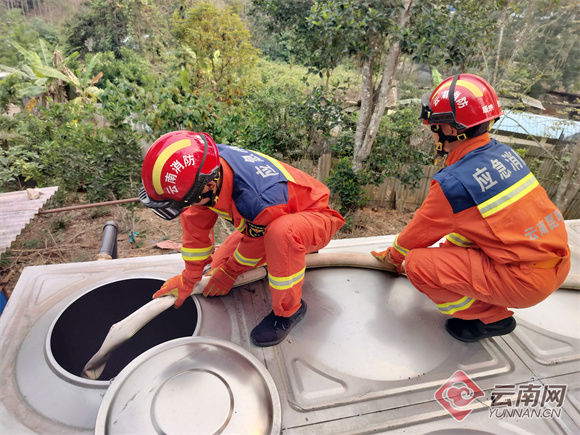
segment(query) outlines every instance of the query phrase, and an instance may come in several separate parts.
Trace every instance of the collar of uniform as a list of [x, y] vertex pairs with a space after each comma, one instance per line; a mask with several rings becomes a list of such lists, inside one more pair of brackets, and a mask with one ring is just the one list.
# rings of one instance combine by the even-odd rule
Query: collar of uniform
[[231, 168], [224, 159], [220, 157], [220, 161], [222, 168], [222, 183], [220, 192], [216, 203], [213, 208], [217, 209], [221, 211], [225, 211], [229, 210], [229, 206], [231, 199], [232, 195], [233, 183], [233, 172]]
[[490, 142], [490, 138], [488, 132], [481, 135], [467, 140], [462, 143], [449, 154], [446, 160], [446, 166], [450, 166], [458, 161], [467, 154], [475, 149], [485, 145]]

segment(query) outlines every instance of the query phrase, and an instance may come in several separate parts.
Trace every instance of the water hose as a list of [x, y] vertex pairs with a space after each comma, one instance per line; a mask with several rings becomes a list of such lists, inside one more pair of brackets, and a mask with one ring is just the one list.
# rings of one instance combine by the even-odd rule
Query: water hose
[[[89, 379], [98, 379], [101, 375], [112, 352], [129, 339], [151, 320], [174, 304], [174, 297], [168, 296], [154, 299], [125, 318], [112, 325], [103, 343], [99, 349], [83, 368], [81, 375]], [[319, 253], [306, 255], [306, 268], [339, 267], [351, 267], [381, 270], [397, 273], [392, 265], [384, 263], [378, 260], [369, 253], [342, 253]], [[265, 267], [258, 267], [241, 274], [232, 286], [237, 287], [265, 278], [267, 274]], [[194, 286], [193, 295], [202, 293], [210, 278], [209, 276], [205, 276]]]
[[[168, 296], [154, 299], [124, 319], [112, 325], [102, 345], [95, 355], [89, 360], [83, 369], [82, 376], [91, 379], [98, 379], [103, 371], [111, 353], [123, 343], [129, 339], [146, 324], [162, 312], [174, 305], [174, 296]], [[329, 267], [350, 267], [380, 270], [396, 273], [394, 266], [381, 262], [369, 253], [339, 252], [331, 252], [327, 253], [306, 254], [306, 269]], [[267, 274], [265, 266], [246, 271], [238, 277], [233, 286], [236, 287], [263, 279]], [[570, 274], [560, 288], [580, 290], [580, 275]], [[192, 294], [201, 294], [209, 280], [210, 276], [204, 276], [194, 287]]]

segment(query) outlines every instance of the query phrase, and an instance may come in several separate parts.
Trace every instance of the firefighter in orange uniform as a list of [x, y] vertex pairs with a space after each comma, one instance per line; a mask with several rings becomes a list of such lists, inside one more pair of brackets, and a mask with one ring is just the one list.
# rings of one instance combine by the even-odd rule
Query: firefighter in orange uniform
[[[430, 125], [440, 154], [448, 154], [445, 167], [434, 176], [427, 197], [410, 222], [395, 239], [393, 246], [382, 252], [372, 252], [380, 260], [392, 263], [405, 273], [414, 286], [429, 297], [443, 314], [451, 316], [446, 323], [446, 329], [456, 339], [467, 342], [510, 333], [517, 325], [509, 308], [523, 308], [533, 306], [547, 297], [563, 283], [570, 268], [570, 251], [563, 217], [524, 162], [510, 147], [489, 138], [488, 131], [494, 121], [503, 114], [495, 91], [485, 80], [473, 74], [461, 74], [446, 79], [430, 94], [423, 95], [422, 123]], [[436, 248], [428, 248], [444, 236], [446, 241]]]
[[[273, 311], [250, 332], [254, 345], [265, 347], [281, 343], [293, 326], [304, 317], [307, 307], [301, 298], [305, 267], [305, 255], [323, 248], [343, 224], [345, 220], [328, 205], [329, 191], [327, 187], [307, 174], [261, 153], [226, 145], [216, 145], [208, 134], [185, 131], [176, 131], [163, 135], [151, 146], [144, 160], [142, 171], [143, 188], [139, 196], [142, 203], [167, 221], [180, 215], [183, 234], [182, 256], [186, 266], [181, 274], [168, 280], [153, 297], [173, 294], [176, 298], [175, 306], [179, 307], [192, 292], [194, 285], [201, 279], [205, 266], [211, 262], [210, 279], [204, 291], [204, 296], [219, 296], [228, 294], [237, 277], [249, 269], [267, 264]], [[233, 224], [236, 230], [213, 254], [213, 227], [220, 216]]]

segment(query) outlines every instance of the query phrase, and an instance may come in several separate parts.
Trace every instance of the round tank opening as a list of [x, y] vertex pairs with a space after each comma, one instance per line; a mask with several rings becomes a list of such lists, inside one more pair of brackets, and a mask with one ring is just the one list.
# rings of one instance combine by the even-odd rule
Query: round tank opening
[[[50, 351], [55, 360], [64, 370], [79, 377], [85, 365], [101, 346], [112, 325], [123, 319], [150, 301], [154, 292], [158, 290], [164, 281], [156, 279], [128, 279], [110, 283], [96, 288], [80, 297], [67, 307], [55, 322], [50, 338]], [[188, 298], [179, 310], [171, 308], [163, 312], [143, 327], [112, 353], [102, 374], [99, 379], [103, 381], [112, 379], [128, 364], [141, 353], [161, 343], [180, 337], [192, 336], [196, 328], [198, 320], [198, 308], [192, 298]]]

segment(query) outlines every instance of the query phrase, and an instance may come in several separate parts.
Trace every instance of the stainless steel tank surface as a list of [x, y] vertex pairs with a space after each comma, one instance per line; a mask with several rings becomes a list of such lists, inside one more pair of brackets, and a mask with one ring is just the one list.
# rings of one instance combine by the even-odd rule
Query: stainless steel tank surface
[[[580, 340], [579, 323], [580, 291], [560, 290], [536, 307], [515, 311], [519, 327], [510, 335], [468, 344], [454, 340], [444, 330], [445, 317], [405, 279], [377, 271], [345, 268], [308, 270], [304, 281], [303, 297], [308, 303], [308, 314], [279, 346], [261, 349], [250, 344], [249, 331], [271, 310], [268, 283], [264, 280], [233, 290], [228, 296], [219, 298], [194, 297], [180, 310], [168, 309], [160, 319], [135, 334], [135, 342], [117, 350], [101, 381], [92, 381], [79, 377], [80, 369], [101, 343], [109, 326], [146, 301], [163, 280], [181, 271], [182, 261], [179, 255], [160, 256], [26, 268], [0, 320], [0, 366], [6, 380], [0, 392], [0, 433], [130, 433], [346, 433], [580, 433]], [[490, 415], [492, 394], [498, 385], [537, 386], [563, 385], [567, 386], [566, 399], [557, 418], [497, 418]], [[482, 393], [468, 405], [471, 412], [463, 421], [455, 418], [438, 394], [460, 370]], [[324, 251], [343, 252], [366, 252], [392, 245], [393, 236], [335, 240]], [[572, 248], [580, 249], [580, 234], [570, 229]]]
[[118, 433], [188, 433], [241, 433], [278, 434], [281, 429], [281, 408], [277, 390], [270, 374], [259, 360], [247, 351], [231, 342], [204, 337], [187, 337], [166, 342], [149, 350], [132, 361], [119, 375], [105, 394], [96, 422], [95, 434]]

